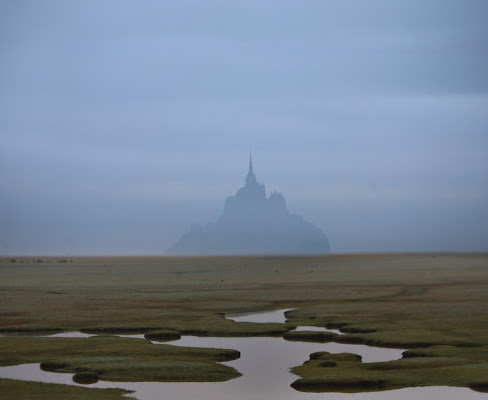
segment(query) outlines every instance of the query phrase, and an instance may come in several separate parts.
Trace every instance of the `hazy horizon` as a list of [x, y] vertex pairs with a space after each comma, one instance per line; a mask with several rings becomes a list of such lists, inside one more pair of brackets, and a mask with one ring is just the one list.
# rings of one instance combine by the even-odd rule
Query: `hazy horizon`
[[289, 210], [320, 227], [329, 237], [332, 252], [488, 252], [488, 45], [487, 2], [481, 0], [375, 1], [232, 2], [218, 0], [169, 2], [146, 1], [68, 2], [50, 0], [2, 2], [0, 8], [0, 256], [162, 255], [194, 222], [204, 226], [221, 215], [225, 199], [244, 184], [251, 148], [257, 180], [266, 185], [267, 195], [276, 190], [285, 196]]

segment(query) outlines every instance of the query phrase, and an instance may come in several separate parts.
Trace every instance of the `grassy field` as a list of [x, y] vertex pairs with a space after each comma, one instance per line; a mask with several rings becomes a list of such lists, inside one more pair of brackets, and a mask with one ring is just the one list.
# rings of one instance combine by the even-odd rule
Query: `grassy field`
[[84, 388], [59, 384], [50, 384], [34, 382], [28, 382], [6, 379], [0, 379], [0, 398], [5, 399], [28, 400], [64, 400], [68, 399], [85, 400], [91, 400], [95, 399], [100, 400], [127, 400], [134, 399], [134, 397], [123, 397], [124, 394], [129, 394], [128, 391], [117, 389], [88, 389]]
[[[0, 259], [0, 333], [75, 330], [108, 334], [137, 332], [158, 335], [171, 330], [173, 336], [189, 334], [207, 336], [284, 336], [289, 340], [310, 340], [368, 344], [411, 349], [402, 360], [388, 363], [363, 364], [353, 359], [338, 360], [325, 354], [293, 369], [301, 377], [293, 386], [300, 390], [364, 390], [411, 386], [436, 385], [475, 386], [481, 390], [488, 382], [488, 254], [388, 254], [384, 255], [334, 255], [319, 257], [219, 257], [197, 258], [33, 258]], [[36, 338], [27, 335], [17, 336], [8, 335], [0, 339], [7, 346], [0, 346], [0, 366], [31, 362], [45, 362], [71, 372], [92, 372], [104, 380], [156, 380], [160, 381], [225, 380], [238, 376], [237, 370], [217, 364], [217, 360], [236, 358], [236, 353], [209, 350], [176, 348], [170, 345], [152, 345], [144, 339], [132, 340], [109, 336], [87, 339]], [[270, 310], [280, 308], [297, 308], [287, 313], [288, 324], [258, 324], [233, 322], [224, 318], [225, 313]], [[346, 335], [319, 335], [315, 332], [294, 334], [287, 333], [293, 325], [301, 324], [340, 328]]]

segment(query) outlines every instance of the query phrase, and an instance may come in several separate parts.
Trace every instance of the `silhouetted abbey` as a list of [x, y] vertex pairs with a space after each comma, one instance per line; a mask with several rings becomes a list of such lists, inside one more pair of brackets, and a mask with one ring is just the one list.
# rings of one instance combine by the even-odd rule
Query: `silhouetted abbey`
[[204, 230], [199, 224], [193, 225], [191, 231], [185, 234], [168, 250], [167, 254], [180, 255], [230, 254], [298, 254], [311, 253], [315, 254], [328, 253], [331, 249], [326, 235], [317, 227], [311, 223], [304, 221], [302, 217], [290, 213], [286, 206], [284, 197], [279, 193], [274, 192], [266, 199], [265, 186], [257, 181], [253, 171], [252, 158], [250, 158], [249, 167], [245, 186], [241, 187], [234, 196], [230, 196], [226, 199], [223, 215], [214, 223], [209, 223]]

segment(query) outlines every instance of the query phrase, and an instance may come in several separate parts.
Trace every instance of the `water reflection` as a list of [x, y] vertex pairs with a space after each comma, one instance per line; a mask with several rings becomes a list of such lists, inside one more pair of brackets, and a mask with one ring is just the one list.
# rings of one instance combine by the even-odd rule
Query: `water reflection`
[[92, 337], [97, 335], [73, 331], [70, 332], [63, 332], [44, 336], [44, 337], [48, 337], [55, 338], [55, 337], [62, 338], [87, 338]]
[[294, 309], [280, 309], [282, 310], [277, 310], [258, 312], [251, 313], [229, 314], [226, 315], [226, 318], [232, 320], [236, 322], [242, 322], [265, 323], [285, 323], [286, 321], [285, 313]]
[[[424, 400], [438, 398], [445, 400], [487, 400], [488, 395], [463, 388], [432, 387], [422, 388], [410, 388], [392, 391], [348, 394], [340, 393], [304, 393], [293, 390], [289, 385], [298, 378], [288, 371], [291, 367], [299, 365], [309, 358], [310, 353], [318, 351], [327, 351], [331, 353], [350, 352], [363, 356], [363, 362], [383, 361], [401, 358], [402, 350], [395, 349], [375, 348], [367, 346], [332, 343], [289, 342], [277, 337], [210, 338], [186, 336], [170, 344], [180, 346], [228, 348], [241, 351], [241, 358], [224, 364], [234, 367], [242, 373], [242, 377], [225, 382], [213, 383], [133, 382], [126, 383], [101, 381], [88, 386], [99, 388], [121, 388], [135, 391], [134, 396], [140, 400], [185, 400], [193, 398], [201, 400], [263, 400]], [[7, 378], [76, 385], [72, 380], [72, 374], [46, 372], [39, 369], [39, 364], [26, 364], [12, 367], [0, 367], [0, 378]], [[283, 310], [272, 313], [258, 315], [260, 322], [271, 322], [284, 322]], [[122, 335], [126, 337], [138, 337], [141, 335]], [[252, 315], [246, 315], [245, 319], [252, 318]], [[277, 312], [282, 320], [278, 321]], [[233, 316], [233, 320], [241, 317]], [[272, 318], [266, 319], [271, 314]]]
[[343, 335], [343, 333], [336, 329], [327, 329], [322, 327], [310, 326], [300, 326], [295, 329], [297, 331], [322, 331], [334, 333], [339, 335]]
[[100, 382], [90, 385], [80, 385], [73, 382], [70, 374], [46, 372], [41, 370], [38, 364], [25, 364], [11, 367], [0, 367], [0, 378], [20, 379], [24, 380], [64, 384], [97, 388], [120, 388], [135, 391], [131, 396], [141, 400], [186, 400], [190, 399], [209, 400], [229, 399], [238, 400], [343, 400], [429, 400], [438, 398], [445, 400], [487, 400], [488, 395], [476, 392], [464, 388], [442, 387], [409, 388], [392, 391], [348, 394], [340, 393], [304, 393], [295, 391], [289, 387], [274, 387], [268, 383], [261, 387], [249, 382], [243, 378], [223, 383], [171, 383], [149, 382]]
[[[226, 318], [238, 322], [268, 323], [285, 323], [286, 321], [285, 313], [295, 309], [280, 309], [282, 310], [264, 311], [265, 312], [250, 313], [232, 314], [226, 315]], [[311, 326], [298, 326], [295, 331], [321, 331], [330, 332], [341, 335], [343, 334], [340, 330], [334, 329], [327, 329], [323, 327]]]

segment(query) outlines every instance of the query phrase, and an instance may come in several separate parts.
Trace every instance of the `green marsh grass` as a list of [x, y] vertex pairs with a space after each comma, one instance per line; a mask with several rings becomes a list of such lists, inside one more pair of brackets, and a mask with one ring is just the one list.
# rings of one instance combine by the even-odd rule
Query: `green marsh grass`
[[[301, 377], [294, 387], [324, 389], [357, 383], [356, 388], [422, 386], [428, 385], [483, 386], [487, 377], [488, 315], [488, 254], [433, 254], [397, 254], [337, 255], [302, 257], [264, 257], [136, 258], [70, 258], [70, 262], [57, 262], [62, 259], [17, 258], [14, 264], [8, 258], [0, 259], [0, 333], [17, 332], [34, 333], [78, 330], [108, 334], [123, 333], [146, 333], [162, 330], [176, 331], [182, 335], [213, 336], [304, 336], [310, 341], [315, 333], [288, 332], [295, 326], [304, 325], [340, 329], [346, 334], [331, 336], [333, 341], [410, 349], [402, 360], [370, 366], [351, 360], [316, 359], [292, 370]], [[217, 363], [230, 354], [218, 356], [218, 350], [188, 349], [167, 345], [151, 345], [147, 340], [114, 338], [82, 339], [15, 337], [8, 335], [0, 339], [8, 346], [0, 346], [0, 365], [34, 362], [66, 363], [70, 372], [83, 367], [109, 380], [223, 380], [238, 376], [237, 372]], [[286, 324], [239, 323], [225, 319], [225, 314], [281, 309], [288, 308]], [[323, 362], [336, 363], [336, 367], [319, 367]]]

